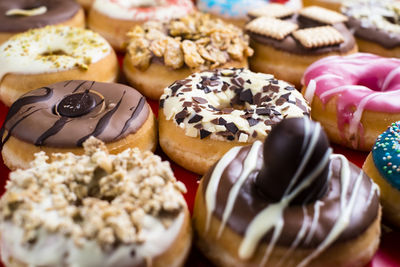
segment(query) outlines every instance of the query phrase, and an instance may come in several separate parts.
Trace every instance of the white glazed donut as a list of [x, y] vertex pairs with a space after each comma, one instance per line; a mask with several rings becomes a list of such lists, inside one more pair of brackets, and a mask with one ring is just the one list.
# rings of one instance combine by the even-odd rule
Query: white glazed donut
[[61, 154], [53, 154], [54, 161], [46, 164], [47, 156], [42, 152], [37, 155], [29, 170], [21, 170], [11, 173], [6, 192], [2, 197], [0, 204], [0, 215], [1, 257], [6, 266], [74, 266], [87, 267], [91, 266], [104, 267], [117, 266], [122, 267], [145, 266], [151, 262], [151, 266], [182, 266], [190, 249], [191, 235], [189, 215], [186, 203], [181, 193], [186, 191], [184, 184], [176, 181], [168, 162], [161, 162], [161, 159], [150, 152], [141, 152], [137, 149], [129, 149], [117, 155], [110, 155], [102, 142], [92, 137], [85, 142], [86, 155], [78, 156], [71, 153]]
[[106, 40], [96, 33], [85, 29], [60, 26], [49, 26], [44, 28], [32, 30], [21, 34], [16, 35], [0, 46], [0, 98], [5, 104], [9, 106], [21, 95], [31, 90], [53, 83], [66, 80], [73, 80], [77, 79], [98, 81], [103, 82], [112, 82], [116, 80], [118, 71], [118, 64], [116, 56], [114, 52]]
[[160, 144], [162, 148], [170, 158], [187, 169], [198, 173], [203, 174], [227, 151], [232, 147], [250, 144], [257, 140], [264, 140], [274, 124], [287, 117], [297, 117], [308, 116], [310, 111], [307, 103], [299, 92], [291, 85], [283, 81], [275, 79], [273, 75], [252, 72], [246, 69], [239, 69], [231, 68], [195, 73], [183, 80], [177, 81], [166, 89], [160, 100], [159, 122]]

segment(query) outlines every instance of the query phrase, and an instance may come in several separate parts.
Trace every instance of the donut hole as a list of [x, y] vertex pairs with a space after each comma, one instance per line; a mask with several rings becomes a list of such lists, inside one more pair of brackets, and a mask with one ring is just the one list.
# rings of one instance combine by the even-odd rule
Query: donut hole
[[356, 84], [359, 85], [364, 86], [372, 90], [373, 91], [381, 91], [381, 84], [379, 79], [376, 75], [372, 75], [368, 74], [359, 78], [359, 79]]

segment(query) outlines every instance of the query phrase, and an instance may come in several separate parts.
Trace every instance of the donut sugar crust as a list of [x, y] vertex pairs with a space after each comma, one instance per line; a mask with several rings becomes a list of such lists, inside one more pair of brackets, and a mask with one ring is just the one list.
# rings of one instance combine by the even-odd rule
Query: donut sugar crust
[[381, 194], [380, 195], [380, 199], [382, 206], [383, 216], [385, 223], [396, 228], [400, 228], [400, 210], [397, 204], [400, 200], [400, 183], [399, 152], [398, 145], [400, 138], [400, 127], [399, 129], [400, 122], [398, 121], [389, 126], [386, 131], [381, 134], [377, 139], [363, 166], [363, 170], [379, 185]]
[[56, 26], [47, 26], [47, 27], [32, 30], [16, 35], [0, 46], [0, 98], [5, 105], [10, 106], [18, 97], [31, 90], [53, 83], [74, 79], [78, 79], [91, 80], [103, 82], [112, 82], [116, 81], [118, 73], [118, 62], [114, 51], [104, 38], [92, 31], [74, 27]]
[[83, 9], [73, 0], [54, 0], [50, 1], [42, 0], [37, 1], [27, 0], [5, 0], [0, 2], [0, 44], [4, 42], [14, 35], [31, 29], [44, 27], [48, 25], [60, 25], [85, 28], [85, 18]]
[[400, 5], [395, 1], [384, 0], [380, 1], [371, 1], [360, 0], [356, 1], [347, 1], [343, 3], [341, 10], [344, 15], [348, 16], [348, 20], [347, 25], [354, 33], [360, 52], [366, 52], [375, 54], [386, 57], [400, 57], [400, 23], [398, 22], [400, 18]]
[[35, 153], [42, 151], [49, 155], [56, 152], [72, 152], [76, 154], [83, 154], [82, 143], [91, 136], [95, 136], [102, 140], [112, 154], [116, 154], [128, 148], [137, 147], [141, 150], [155, 150], [157, 143], [157, 132], [155, 118], [144, 97], [134, 89], [126, 85], [105, 83], [90, 81], [74, 80], [54, 84], [29, 92], [17, 100], [10, 108], [3, 126], [0, 130], [3, 160], [10, 169], [23, 168], [29, 168], [29, 162], [33, 160]]
[[176, 81], [184, 78], [195, 72], [209, 69], [233, 67], [248, 67], [247, 59], [253, 52], [248, 43], [248, 38], [242, 30], [233, 25], [226, 23], [219, 19], [212, 18], [209, 14], [197, 13], [167, 22], [159, 22], [151, 21], [132, 29], [129, 33], [130, 39], [124, 61], [123, 70], [130, 84], [131, 84], [149, 98], [158, 100], [163, 93], [164, 88]]
[[194, 11], [194, 6], [191, 0], [119, 0], [95, 0], [89, 12], [88, 19], [88, 24], [89, 28], [99, 33], [110, 42], [114, 49], [121, 51], [125, 51], [126, 45], [129, 39], [127, 35], [130, 29], [147, 21], [151, 20], [164, 21], [168, 21], [175, 18], [186, 16]]
[[296, 117], [309, 116], [310, 110], [307, 103], [296, 89], [286, 82], [274, 79], [272, 75], [252, 72], [246, 69], [229, 68], [195, 73], [183, 80], [177, 81], [168, 87], [160, 98], [159, 121], [159, 139], [160, 145], [164, 152], [175, 162], [187, 169], [200, 174], [204, 174], [222, 155], [232, 147], [246, 145], [258, 140], [264, 140], [274, 125], [285, 117]]
[[331, 141], [357, 150], [370, 151], [377, 137], [393, 122], [400, 120], [398, 101], [400, 94], [399, 88], [400, 70], [400, 60], [393, 58], [386, 58], [366, 53], [358, 53], [345, 57], [333, 56], [322, 59], [312, 64], [306, 71], [303, 77], [303, 87], [302, 92], [312, 107], [311, 114], [312, 118], [320, 122], [327, 133]]
[[51, 163], [46, 162], [49, 158], [42, 152], [38, 153], [29, 170], [19, 170], [11, 173], [6, 192], [2, 197], [0, 207], [1, 257], [6, 266], [95, 266], [104, 267], [119, 266], [123, 267], [142, 266], [149, 264], [153, 266], [182, 266], [190, 250], [192, 237], [189, 212], [182, 194], [186, 192], [185, 186], [175, 178], [168, 162], [162, 162], [161, 158], [148, 151], [142, 152], [135, 148], [126, 150], [116, 155], [109, 154], [104, 144], [96, 138], [90, 137], [84, 144], [86, 154], [78, 156], [71, 153], [61, 154], [53, 154]]
[[244, 147], [235, 147], [225, 154], [202, 178], [196, 196], [193, 219], [193, 223], [197, 238], [195, 243], [207, 257], [219, 266], [365, 266], [372, 258], [379, 246], [380, 224], [379, 190], [376, 184], [361, 170], [346, 159], [343, 155], [331, 154], [328, 141], [320, 125], [307, 119], [294, 118], [284, 120], [273, 128], [264, 145], [259, 141]]
[[[251, 46], [254, 50], [254, 54], [249, 60], [250, 69], [254, 71], [274, 74], [278, 78], [294, 84], [297, 88], [301, 87], [301, 77], [308, 66], [317, 60], [327, 56], [336, 55], [346, 55], [356, 53], [358, 49], [353, 36], [344, 23], [348, 19], [343, 15], [336, 12], [319, 7], [314, 6], [301, 9], [297, 11], [283, 5], [278, 9], [278, 4], [270, 4], [259, 10], [250, 11], [249, 14], [252, 20], [246, 25], [246, 32], [250, 37], [250, 42]], [[271, 17], [263, 17], [267, 15]]]

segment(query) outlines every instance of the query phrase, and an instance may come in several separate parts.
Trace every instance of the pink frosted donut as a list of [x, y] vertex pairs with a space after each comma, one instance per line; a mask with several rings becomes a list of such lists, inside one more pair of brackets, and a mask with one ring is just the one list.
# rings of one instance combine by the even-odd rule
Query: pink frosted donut
[[337, 56], [328, 57], [320, 60], [309, 66], [303, 76], [302, 83], [304, 96], [309, 101], [312, 108], [311, 117], [323, 125], [331, 141], [359, 150], [370, 151], [377, 136], [385, 130], [390, 123], [400, 120], [400, 59], [387, 58], [365, 53], [358, 53], [353, 55], [343, 57]]

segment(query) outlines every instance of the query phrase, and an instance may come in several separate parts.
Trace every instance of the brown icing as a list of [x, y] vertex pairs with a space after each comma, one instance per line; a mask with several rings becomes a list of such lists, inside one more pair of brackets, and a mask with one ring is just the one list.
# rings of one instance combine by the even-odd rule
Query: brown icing
[[34, 90], [20, 97], [10, 108], [3, 127], [0, 131], [1, 140], [3, 144], [8, 140], [9, 136], [13, 136], [26, 142], [37, 145], [44, 145], [54, 147], [70, 147], [81, 146], [84, 141], [91, 136], [95, 136], [105, 142], [115, 141], [137, 131], [148, 118], [149, 108], [144, 97], [134, 89], [125, 85], [87, 81], [75, 80], [60, 82]]
[[[276, 244], [284, 246], [292, 246], [304, 224], [306, 231], [305, 235], [297, 246], [303, 248], [316, 248], [324, 241], [332, 229], [342, 211], [340, 205], [342, 184], [341, 179], [342, 163], [340, 159], [334, 158], [329, 160], [329, 168], [328, 187], [318, 198], [320, 208], [315, 231], [311, 231], [313, 218], [316, 212], [316, 201], [305, 204], [298, 204], [302, 201], [292, 201], [289, 206], [284, 209], [283, 216], [284, 225]], [[255, 169], [250, 174], [241, 187], [238, 195], [234, 202], [233, 211], [227, 221], [227, 225], [238, 234], [244, 236], [250, 224], [263, 210], [277, 201], [265, 194], [261, 194], [256, 182], [256, 178], [263, 167], [263, 149], [258, 149], [258, 157]], [[359, 236], [367, 229], [378, 216], [379, 200], [372, 181], [362, 172], [359, 191], [355, 196], [355, 205], [350, 217], [350, 221], [343, 232], [339, 235], [335, 242], [342, 242]], [[230, 190], [238, 180], [244, 168], [244, 162], [252, 147], [248, 146], [240, 148], [236, 158], [231, 161], [223, 171], [216, 193], [216, 204], [213, 214], [221, 221], [227, 205], [227, 201]], [[345, 195], [347, 201], [352, 195], [355, 183], [360, 173], [360, 169], [354, 165], [350, 163], [350, 185]], [[203, 178], [203, 194], [204, 196], [215, 166]], [[281, 177], [274, 177], [275, 183], [270, 183], [270, 187], [279, 189]], [[273, 228], [264, 235], [263, 240], [267, 242], [271, 241]], [[308, 164], [316, 167], [319, 159], [311, 157]], [[284, 168], [290, 163], [281, 161], [279, 168]], [[313, 191], [312, 187], [306, 187], [305, 191]], [[306, 238], [309, 232], [313, 232], [310, 238]], [[297, 151], [285, 151], [289, 154]], [[325, 186], [317, 187], [322, 190]]]
[[[35, 28], [40, 28], [45, 26], [64, 22], [70, 19], [79, 11], [80, 7], [75, 1], [71, 0], [2, 0], [0, 3], [0, 32], [20, 32]], [[6, 15], [6, 12], [12, 9], [31, 9], [40, 7], [42, 6], [47, 7], [47, 12], [43, 14], [34, 16]]]
[[[285, 51], [296, 54], [304, 54], [315, 55], [324, 54], [332, 52], [345, 53], [349, 51], [354, 48], [355, 42], [354, 38], [351, 32], [349, 31], [344, 23], [338, 23], [330, 25], [341, 33], [344, 38], [344, 42], [340, 44], [320, 47], [312, 48], [307, 48], [302, 45], [292, 34], [287, 35], [284, 39], [280, 40], [275, 39], [259, 34], [249, 31], [246, 32], [250, 37], [252, 42], [257, 42], [263, 44], [272, 46], [276, 49]], [[319, 22], [295, 14], [285, 18], [282, 20], [289, 21], [295, 23], [299, 25], [299, 29], [303, 29], [312, 27], [316, 27], [324, 25]]]

